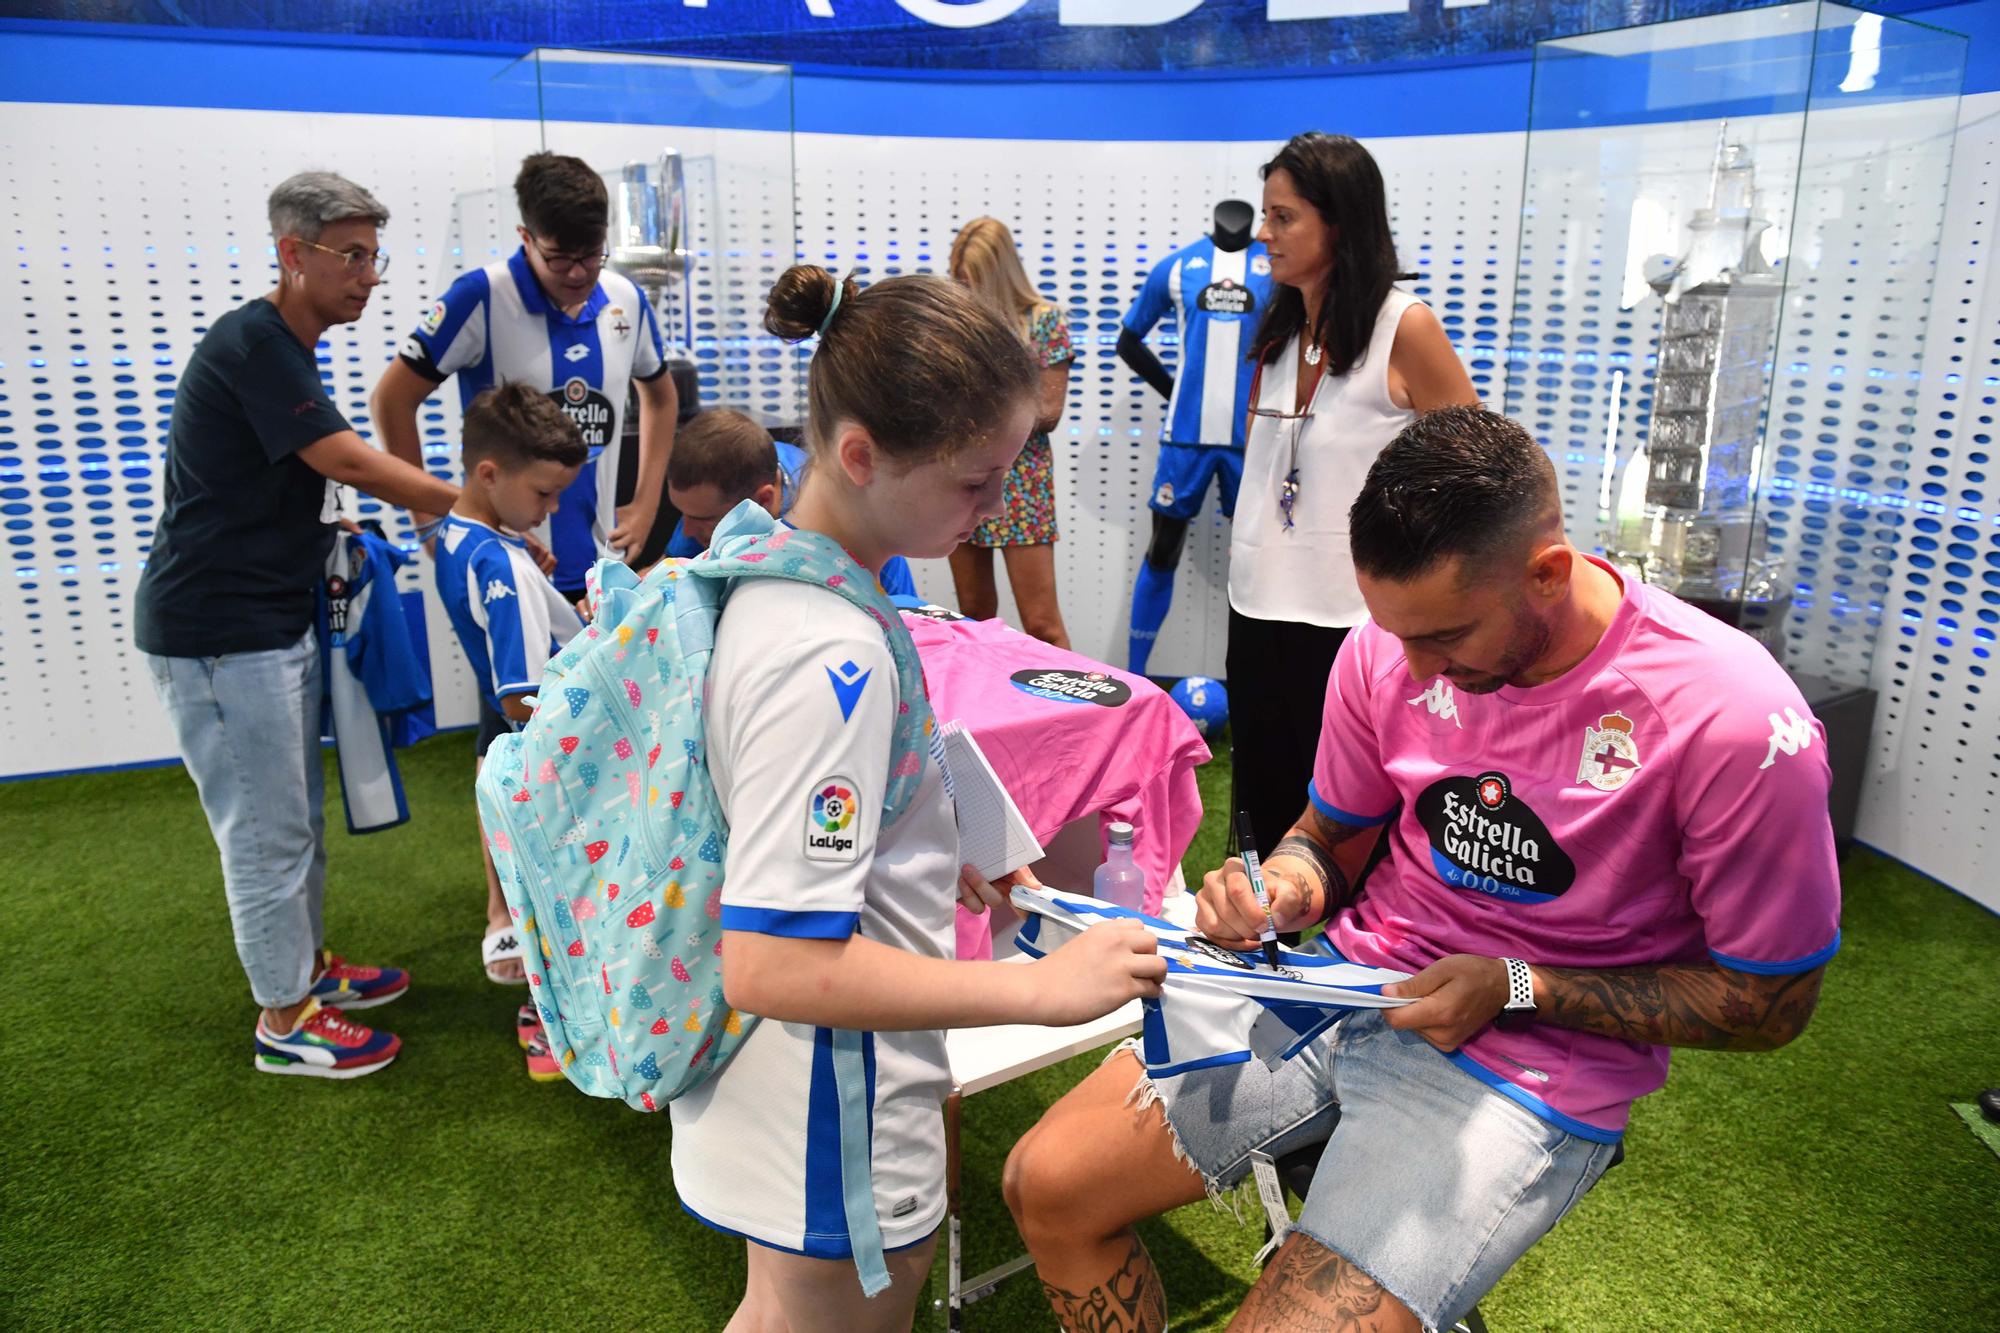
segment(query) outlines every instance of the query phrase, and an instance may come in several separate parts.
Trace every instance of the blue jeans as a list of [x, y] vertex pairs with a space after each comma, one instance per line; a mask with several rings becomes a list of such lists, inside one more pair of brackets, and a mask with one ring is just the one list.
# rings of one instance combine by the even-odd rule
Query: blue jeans
[[310, 628], [298, 642], [284, 649], [201, 658], [146, 656], [157, 692], [166, 708], [221, 857], [223, 881], [239, 957], [258, 1005], [278, 1010], [304, 1001], [310, 989], [314, 963], [322, 941], [322, 903], [325, 877], [324, 784], [319, 735], [322, 669], [316, 638]]
[[1339, 1113], [1295, 1229], [1358, 1266], [1431, 1328], [1446, 1328], [1459, 1319], [1597, 1182], [1617, 1148], [1570, 1134], [1463, 1071], [1416, 1034], [1389, 1029], [1379, 1011], [1359, 1010], [1274, 1072], [1258, 1060], [1203, 1068], [1150, 1081], [1147, 1099], [1161, 1102], [1180, 1152], [1214, 1189], [1235, 1185], [1249, 1171], [1249, 1150], [1261, 1149], [1276, 1157], [1323, 1138]]

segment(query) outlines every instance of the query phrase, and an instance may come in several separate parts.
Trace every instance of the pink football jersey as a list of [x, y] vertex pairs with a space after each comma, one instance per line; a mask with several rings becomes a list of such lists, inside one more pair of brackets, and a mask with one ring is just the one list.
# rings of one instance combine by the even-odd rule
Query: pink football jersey
[[[1830, 777], [1823, 736], [1793, 682], [1751, 638], [1662, 591], [1626, 580], [1621, 604], [1598, 646], [1576, 667], [1545, 685], [1469, 695], [1442, 678], [1412, 680], [1398, 640], [1369, 623], [1347, 637], [1330, 678], [1310, 798], [1323, 815], [1351, 824], [1389, 823], [1390, 856], [1328, 928], [1330, 943], [1353, 962], [1417, 971], [1448, 954], [1520, 958], [1532, 964], [1593, 969], [1707, 960], [1762, 975], [1807, 972], [1838, 949], [1839, 883], [1827, 803]], [[1469, 1072], [1574, 1132], [1605, 1141], [1622, 1132], [1631, 1101], [1664, 1083], [1669, 1053], [1661, 1047], [1537, 1024], [1517, 1033], [1489, 1026], [1451, 1057]]]

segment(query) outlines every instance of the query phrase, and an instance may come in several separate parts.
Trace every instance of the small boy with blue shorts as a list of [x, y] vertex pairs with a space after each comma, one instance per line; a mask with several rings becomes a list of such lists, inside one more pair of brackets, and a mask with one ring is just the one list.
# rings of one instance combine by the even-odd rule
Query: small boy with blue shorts
[[[526, 721], [547, 660], [583, 625], [573, 606], [541, 572], [521, 536], [547, 519], [587, 458], [587, 449], [576, 425], [551, 399], [522, 383], [506, 383], [478, 395], [465, 411], [462, 453], [464, 480], [460, 498], [436, 529], [435, 570], [439, 595], [487, 705], [516, 725]], [[502, 984], [523, 984], [526, 979], [517, 938], [489, 856], [482, 846], [487, 880], [487, 933], [481, 947], [488, 978]], [[528, 1050], [530, 1077], [552, 1080], [561, 1074], [524, 1005], [520, 1036]]]

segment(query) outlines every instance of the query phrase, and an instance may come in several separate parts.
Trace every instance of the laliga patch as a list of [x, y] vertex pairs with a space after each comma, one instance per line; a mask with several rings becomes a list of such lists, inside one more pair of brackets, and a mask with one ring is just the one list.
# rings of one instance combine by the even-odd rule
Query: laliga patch
[[447, 306], [441, 298], [431, 308], [421, 321], [420, 328], [427, 334], [435, 334], [441, 327], [448, 313]]
[[855, 782], [846, 777], [832, 776], [813, 784], [807, 799], [804, 852], [807, 859], [826, 862], [851, 863], [858, 859], [857, 813], [859, 808]]
[[1009, 679], [1014, 688], [1043, 699], [1074, 704], [1092, 704], [1109, 708], [1121, 707], [1131, 696], [1130, 686], [1108, 674], [1101, 672], [1083, 672], [1057, 668], [1053, 669], [1031, 669], [1014, 672]]

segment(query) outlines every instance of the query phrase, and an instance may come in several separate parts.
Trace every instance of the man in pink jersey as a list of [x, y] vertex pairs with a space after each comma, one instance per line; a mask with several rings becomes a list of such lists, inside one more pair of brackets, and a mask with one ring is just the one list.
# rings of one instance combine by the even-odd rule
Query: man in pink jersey
[[[1242, 1179], [1253, 1149], [1277, 1156], [1332, 1133], [1298, 1224], [1246, 1299], [1235, 1328], [1450, 1327], [1594, 1184], [1616, 1152], [1632, 1101], [1664, 1083], [1670, 1046], [1769, 1051], [1803, 1031], [1838, 941], [1839, 894], [1823, 737], [1794, 684], [1754, 641], [1663, 592], [1624, 578], [1564, 540], [1556, 476], [1544, 451], [1513, 421], [1477, 408], [1447, 408], [1419, 418], [1379, 455], [1350, 514], [1351, 549], [1371, 619], [1344, 643], [1330, 678], [1305, 812], [1263, 863], [1273, 911], [1282, 930], [1325, 922], [1329, 944], [1348, 960], [1416, 974], [1390, 990], [1411, 1004], [1350, 1014], [1332, 1032], [1274, 1070], [1252, 1056], [1246, 1028], [1219, 1031], [1206, 1066], [1153, 1077], [1130, 1050], [1116, 1055], [1049, 1111], [1009, 1157], [1006, 1194], [1065, 1327], [1164, 1328], [1165, 1293], [1131, 1223]], [[1234, 858], [1203, 882], [1198, 924], [1214, 940], [1250, 948], [1265, 917]], [[1383, 832], [1388, 854], [1358, 894], [1348, 889]]]

